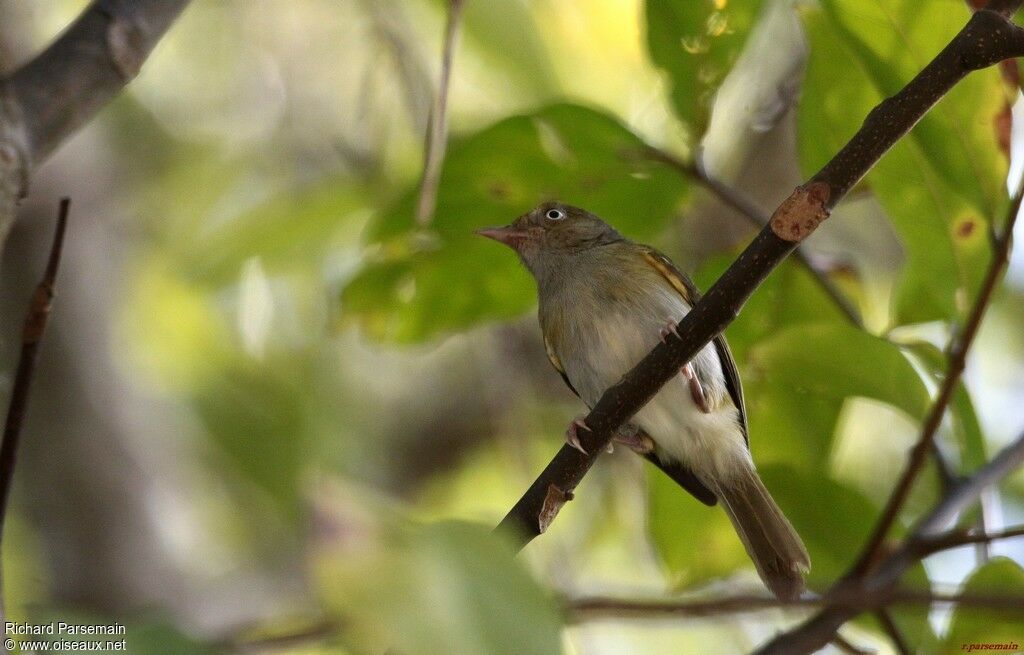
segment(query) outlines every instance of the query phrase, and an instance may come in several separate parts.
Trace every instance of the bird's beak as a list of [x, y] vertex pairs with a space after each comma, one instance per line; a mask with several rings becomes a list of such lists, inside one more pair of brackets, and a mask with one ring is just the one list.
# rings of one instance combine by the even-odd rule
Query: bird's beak
[[510, 225], [501, 227], [484, 228], [476, 231], [476, 234], [492, 239], [517, 250], [520, 244], [532, 236], [528, 231]]

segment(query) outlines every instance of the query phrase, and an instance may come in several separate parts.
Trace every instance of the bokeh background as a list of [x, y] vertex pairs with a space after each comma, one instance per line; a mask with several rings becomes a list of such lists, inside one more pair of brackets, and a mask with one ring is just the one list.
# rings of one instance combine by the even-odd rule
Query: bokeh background
[[[432, 223], [423, 229], [413, 219], [423, 158], [423, 138], [438, 77], [447, 3], [434, 0], [194, 0], [127, 91], [40, 169], [3, 254], [0, 388], [9, 391], [21, 317], [43, 263], [59, 196], [74, 200], [59, 293], [31, 402], [3, 554], [6, 607], [11, 620], [124, 621], [132, 653], [201, 653], [270, 650], [301, 653], [673, 653], [743, 653], [802, 615], [779, 611], [701, 619], [565, 618], [562, 600], [586, 595], [715, 597], [762, 588], [723, 512], [700, 505], [641, 459], [622, 449], [601, 459], [557, 521], [514, 562], [491, 530], [560, 445], [566, 422], [583, 409], [546, 362], [534, 316], [535, 290], [511, 253], [472, 235], [553, 197], [592, 209], [631, 237], [659, 246], [706, 289], [756, 230], [683, 173], [640, 155], [646, 144], [694, 160], [768, 211], [848, 139], [874, 104], [909, 80], [966, 22], [970, 8], [961, 0], [791, 0], [467, 0], [454, 60], [449, 108], [451, 136]], [[943, 367], [942, 349], [967, 311], [989, 257], [988, 230], [1001, 222], [1020, 163], [1010, 166], [1010, 106], [1019, 96], [1008, 69], [973, 73], [882, 161], [808, 244], [811, 260], [853, 300], [867, 327], [852, 326], [802, 268], [787, 262], [762, 286], [727, 332], [745, 380], [753, 455], [770, 489], [807, 542], [814, 564], [809, 584], [822, 591], [853, 561], [898, 474]], [[1017, 255], [986, 321], [939, 443], [955, 470], [968, 473], [1024, 428], [1024, 258]], [[0, 67], [14, 68], [61, 31], [87, 4], [79, 0], [0, 1]], [[993, 545], [989, 564], [971, 547], [930, 558], [907, 581], [951, 590], [966, 579], [1024, 586], [1024, 543]], [[896, 613], [907, 635], [934, 653], [1000, 635], [997, 618], [914, 608]], [[982, 511], [990, 528], [1024, 522], [1024, 478], [1018, 473], [986, 495]], [[891, 652], [874, 619], [866, 616], [843, 632], [858, 643]], [[930, 469], [906, 512], [907, 523], [937, 496], [936, 474]]]

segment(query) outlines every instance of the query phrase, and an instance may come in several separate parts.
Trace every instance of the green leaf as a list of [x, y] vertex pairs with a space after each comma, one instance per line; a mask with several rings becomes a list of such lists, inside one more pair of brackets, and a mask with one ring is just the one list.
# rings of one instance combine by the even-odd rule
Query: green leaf
[[[965, 645], [977, 643], [994, 644], [1019, 644], [1006, 650], [1018, 651], [1022, 639], [1019, 615], [975, 608], [957, 607], [954, 611], [949, 630], [945, 638], [943, 653], [963, 653]], [[1017, 596], [1024, 594], [1024, 569], [1014, 561], [1005, 557], [996, 557], [974, 571], [963, 586], [962, 593], [983, 595], [1010, 594]]]
[[[857, 491], [815, 471], [805, 470], [783, 465], [759, 466], [759, 472], [767, 488], [800, 535], [808, 550], [812, 564], [807, 580], [809, 588], [820, 591], [827, 589], [855, 562], [880, 511], [871, 501]], [[691, 586], [729, 575], [738, 570], [753, 566], [732, 526], [721, 507], [706, 507], [682, 492], [676, 484], [658, 472], [652, 472], [650, 479], [649, 521], [652, 540], [660, 559], [680, 586]], [[928, 623], [927, 609], [919, 608], [899, 609], [894, 618], [915, 643], [930, 643], [934, 638]], [[919, 565], [907, 573], [908, 578], [923, 586], [928, 583], [923, 567]]]
[[719, 506], [710, 507], [703, 505], [680, 488], [675, 482], [659, 471], [652, 470], [649, 475], [650, 494], [648, 516], [651, 539], [660, 560], [668, 571], [674, 585], [678, 587], [692, 586], [726, 576], [742, 568], [752, 565], [729, 519]]
[[[802, 461], [823, 467], [828, 458], [836, 419], [845, 398], [858, 396], [880, 400], [904, 411], [915, 420], [922, 417], [929, 403], [929, 395], [923, 381], [897, 346], [890, 342], [841, 323], [827, 324], [806, 323], [785, 329], [759, 343], [750, 350], [746, 363], [750, 432], [755, 455], [764, 450], [768, 456], [757, 461]], [[762, 450], [762, 443], [770, 447]]]
[[271, 498], [284, 516], [293, 520], [298, 518], [299, 502], [299, 476], [303, 466], [310, 428], [307, 423], [307, 405], [310, 396], [295, 374], [293, 358], [259, 363], [247, 359], [226, 362], [223, 370], [196, 394], [194, 401], [198, 414], [211, 437], [232, 466]]
[[[907, 251], [907, 260], [896, 295], [896, 322], [907, 323], [956, 318], [965, 308], [964, 300], [974, 293], [988, 257], [986, 234], [988, 222], [998, 213], [1005, 197], [1003, 186], [1007, 162], [998, 145], [996, 119], [1005, 106], [1007, 97], [997, 69], [974, 72], [957, 85], [869, 174], [866, 181], [892, 218]], [[802, 162], [810, 173], [822, 165], [853, 135], [873, 107], [886, 96], [893, 95], [961, 29], [969, 17], [966, 5], [906, 0], [826, 0], [819, 11], [805, 10], [805, 23], [812, 47], [798, 122]]]
[[706, 129], [713, 95], [734, 63], [758, 15], [761, 4], [761, 0], [647, 0], [645, 7], [647, 45], [652, 61], [667, 73], [671, 84], [671, 98], [678, 116], [690, 128], [691, 136], [696, 140]]
[[[961, 465], [964, 471], [975, 471], [987, 461], [985, 438], [969, 391], [962, 378], [957, 384], [949, 407], [953, 420], [953, 428], [959, 448]], [[916, 355], [932, 376], [936, 384], [940, 384], [946, 372], [947, 358], [941, 350], [931, 343], [918, 341], [902, 345], [904, 348]]]
[[809, 584], [815, 589], [826, 589], [840, 577], [856, 560], [871, 530], [878, 512], [873, 503], [857, 491], [818, 473], [807, 471], [784, 465], [759, 466], [759, 472], [766, 486], [802, 538], [811, 557], [812, 567], [808, 577]]
[[686, 181], [665, 166], [637, 158], [644, 143], [613, 117], [585, 107], [564, 104], [551, 106], [531, 114], [509, 118], [468, 137], [453, 141], [442, 174], [435, 215], [428, 234], [418, 231], [413, 220], [417, 189], [410, 189], [396, 205], [370, 225], [371, 258], [342, 292], [343, 318], [354, 319], [376, 338], [407, 342], [420, 341], [490, 319], [505, 319], [521, 314], [534, 303], [534, 285], [512, 252], [472, 234], [482, 226], [508, 223], [543, 200], [553, 198], [583, 206], [601, 216], [632, 238], [649, 239], [659, 233], [680, 208], [688, 192]]
[[[814, 471], [803, 471], [786, 465], [759, 466], [759, 471], [766, 486], [802, 538], [810, 556], [812, 566], [807, 579], [809, 587], [818, 590], [828, 589], [856, 562], [881, 512], [869, 499], [856, 490]], [[893, 618], [907, 637], [916, 645], [933, 644], [934, 634], [928, 621], [927, 607], [901, 607], [893, 610]], [[928, 579], [923, 566], [918, 563], [903, 576], [905, 582], [927, 589]], [[902, 529], [897, 525], [897, 534]]]
[[415, 655], [450, 653], [489, 655], [561, 652], [559, 616], [552, 601], [513, 559], [513, 552], [484, 526], [464, 523], [446, 522], [417, 526], [407, 526], [380, 532], [375, 539], [357, 532], [335, 544], [335, 552], [322, 553], [318, 568], [328, 604], [339, 613], [351, 641], [364, 647], [357, 652], [380, 652], [387, 650]]

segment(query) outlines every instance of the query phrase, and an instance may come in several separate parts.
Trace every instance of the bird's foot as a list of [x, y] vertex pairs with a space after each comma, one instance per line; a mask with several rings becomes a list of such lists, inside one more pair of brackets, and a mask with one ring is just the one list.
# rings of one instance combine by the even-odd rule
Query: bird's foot
[[[578, 450], [585, 455], [588, 455], [587, 451], [583, 448], [579, 440], [578, 430], [582, 429], [587, 431], [591, 431], [584, 421], [585, 415], [579, 415], [571, 422], [565, 433], [567, 444]], [[613, 447], [610, 442], [605, 449], [609, 453], [613, 452]]]
[[677, 339], [681, 338], [677, 330], [677, 321], [673, 319], [668, 319], [667, 323], [660, 331], [660, 338], [663, 344], [666, 342], [670, 334], [674, 335]]
[[681, 370], [683, 376], [687, 379], [693, 400], [703, 413], [710, 413], [711, 409], [709, 405], [707, 396], [693, 368], [692, 363], [687, 363]]
[[636, 426], [631, 424], [625, 424], [615, 435], [614, 441], [629, 448], [638, 454], [645, 455], [654, 450], [654, 444], [653, 440]]
[[572, 447], [578, 450], [586, 456], [588, 452], [583, 448], [579, 440], [578, 431], [582, 429], [587, 431], [591, 431], [584, 421], [584, 415], [580, 415], [573, 419], [566, 430], [565, 434], [566, 438], [566, 443]]

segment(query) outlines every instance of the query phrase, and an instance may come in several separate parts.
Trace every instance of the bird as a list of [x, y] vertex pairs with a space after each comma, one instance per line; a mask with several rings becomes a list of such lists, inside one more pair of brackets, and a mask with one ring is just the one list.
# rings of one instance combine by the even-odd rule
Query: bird
[[[696, 286], [665, 255], [651, 247], [628, 240], [598, 216], [577, 207], [557, 202], [545, 202], [506, 226], [480, 229], [477, 233], [512, 248], [537, 282], [538, 314], [546, 354], [569, 388], [589, 407], [661, 341], [665, 341], [700, 297]], [[803, 542], [760, 479], [750, 453], [743, 393], [737, 367], [723, 334], [702, 348], [667, 384], [617, 432], [613, 439], [650, 460], [704, 505], [722, 504], [765, 586], [778, 598], [793, 599], [800, 596], [811, 561]], [[580, 415], [566, 429], [566, 441], [580, 451], [579, 430], [590, 430]]]

